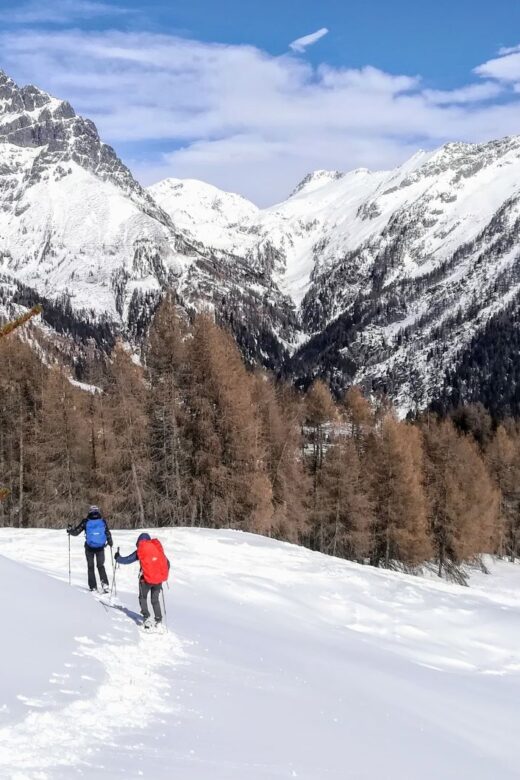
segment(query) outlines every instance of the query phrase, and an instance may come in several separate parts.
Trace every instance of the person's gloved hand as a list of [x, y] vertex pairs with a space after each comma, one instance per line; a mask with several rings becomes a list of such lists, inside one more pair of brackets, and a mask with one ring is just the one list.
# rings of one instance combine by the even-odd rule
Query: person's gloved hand
[[111, 539], [108, 543], [109, 547], [112, 548], [113, 546], [113, 542]]
[[115, 554], [115, 561], [117, 562], [121, 556], [119, 552], [119, 549]]
[[70, 535], [72, 528], [72, 526], [70, 525], [68, 525], [66, 530], [68, 535]]

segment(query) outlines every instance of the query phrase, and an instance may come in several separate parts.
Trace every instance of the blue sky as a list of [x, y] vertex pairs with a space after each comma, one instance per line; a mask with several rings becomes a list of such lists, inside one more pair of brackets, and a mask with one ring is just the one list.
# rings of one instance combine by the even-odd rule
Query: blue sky
[[230, 0], [155, 2], [89, 0], [21, 1], [14, 4], [0, 0], [0, 67], [20, 83], [32, 82], [71, 102], [77, 111], [94, 119], [105, 141], [111, 143], [144, 184], [169, 176], [201, 178], [265, 204], [283, 198], [308, 171], [319, 168], [390, 167], [403, 161], [420, 147], [429, 149], [450, 140], [482, 141], [520, 131], [520, 1], [497, 0], [491, 5], [480, 0], [439, 0], [434, 4], [409, 0], [257, 2]]
[[235, 0], [201, 1], [179, 0], [175, 2], [150, 3], [134, 2], [125, 3], [126, 7], [138, 10], [147, 7], [148, 24], [203, 40], [238, 44], [251, 43], [276, 55], [285, 52], [290, 41], [325, 26], [331, 31], [318, 47], [308, 51], [308, 58], [317, 64], [323, 61], [342, 66], [359, 67], [371, 64], [384, 70], [412, 74], [419, 73], [437, 86], [447, 87], [465, 83], [472, 68], [479, 63], [492, 57], [499, 48], [517, 45], [520, 34], [520, 2], [516, 0], [498, 0], [492, 4], [485, 0], [438, 0], [431, 2], [416, 0], [317, 0], [242, 2]]

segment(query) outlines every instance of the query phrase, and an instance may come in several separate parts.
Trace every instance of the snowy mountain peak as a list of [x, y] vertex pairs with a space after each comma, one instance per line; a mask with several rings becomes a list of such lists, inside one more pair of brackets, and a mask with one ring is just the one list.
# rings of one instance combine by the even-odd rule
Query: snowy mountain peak
[[224, 191], [213, 185], [196, 179], [177, 179], [172, 177], [161, 181], [147, 189], [157, 201], [169, 198], [174, 204], [177, 200], [183, 208], [187, 205], [187, 201], [195, 208], [197, 203], [218, 212], [234, 221], [246, 215], [254, 214], [259, 211], [258, 207], [241, 195]]
[[169, 261], [180, 240], [169, 218], [138, 183], [110, 146], [102, 143], [94, 123], [77, 115], [70, 105], [32, 86], [20, 87], [3, 72], [0, 79], [0, 271], [53, 297], [66, 296], [78, 308], [93, 309], [100, 314], [121, 315], [125, 307], [127, 277], [133, 274], [150, 285], [160, 287], [169, 272], [164, 264], [178, 267]]
[[74, 118], [75, 113], [69, 103], [54, 98], [47, 93], [32, 85], [20, 87], [2, 71], [0, 71], [0, 116], [2, 135], [6, 136], [10, 142], [23, 146], [30, 145], [39, 145], [43, 139], [20, 131], [34, 124], [37, 120], [48, 121], [52, 118], [57, 120]]
[[455, 176], [453, 183], [457, 183], [461, 177], [471, 177], [482, 169], [494, 164], [498, 160], [508, 155], [520, 158], [520, 136], [509, 136], [504, 138], [480, 144], [475, 144], [460, 142], [448, 143], [432, 153], [427, 154], [416, 170], [417, 175], [435, 176], [441, 173], [451, 171]]
[[[52, 300], [52, 306], [62, 307], [62, 322], [73, 314], [84, 322], [100, 323], [103, 341], [108, 330], [111, 339], [121, 330], [130, 339], [143, 335], [152, 312], [164, 290], [174, 287], [186, 307], [226, 307], [227, 316], [246, 311], [255, 315], [257, 331], [266, 330], [259, 338], [272, 339], [274, 333], [287, 340], [294, 338], [296, 319], [290, 303], [273, 283], [270, 270], [274, 261], [268, 247], [255, 257], [245, 259], [240, 251], [230, 251], [227, 233], [240, 220], [258, 212], [257, 208], [239, 195], [223, 192], [201, 182], [165, 182], [159, 188], [175, 213], [176, 195], [180, 189], [189, 208], [178, 207], [173, 220], [135, 179], [110, 146], [103, 143], [93, 122], [76, 114], [69, 105], [31, 86], [20, 87], [4, 73], [0, 85], [0, 305], [5, 313], [4, 302]], [[208, 227], [202, 242], [191, 228], [193, 224]], [[263, 310], [268, 300], [270, 308], [267, 326]], [[252, 337], [252, 354], [257, 355], [256, 335]], [[216, 228], [215, 241], [209, 231]]]
[[257, 218], [259, 208], [239, 194], [224, 191], [212, 185], [198, 180], [168, 178], [148, 188], [150, 195], [170, 216], [177, 227], [194, 238], [212, 247], [233, 250], [232, 235], [239, 223]]
[[341, 178], [345, 175], [344, 173], [336, 170], [331, 171], [327, 170], [317, 170], [306, 175], [295, 188], [289, 197], [292, 197], [304, 191], [307, 193], [315, 190], [333, 181], [335, 181]]
[[[301, 347], [292, 361], [290, 372], [305, 378], [319, 374], [334, 378], [338, 385], [357, 382], [370, 389], [381, 386], [397, 398], [403, 409], [424, 405], [432, 399], [463, 348], [501, 308], [520, 297], [520, 137], [510, 137], [481, 144], [451, 143], [432, 151], [420, 151], [391, 171], [317, 171], [306, 176], [289, 199], [270, 208], [235, 217], [212, 212], [211, 235], [219, 237], [219, 246], [269, 269], [273, 279], [293, 301], [299, 314]], [[195, 215], [197, 206], [180, 188], [173, 213], [158, 188], [153, 194], [172, 216], [182, 210]], [[193, 218], [190, 230], [202, 242], [210, 235], [207, 222]]]
[[[58, 176], [68, 176], [70, 172], [68, 166], [72, 162], [104, 180], [124, 189], [131, 198], [139, 201], [141, 206], [163, 222], [170, 223], [168, 219], [136, 181], [130, 172], [119, 159], [112, 148], [101, 142], [95, 125], [89, 120], [77, 115], [69, 103], [58, 99], [32, 85], [20, 87], [2, 71], [0, 82], [0, 144], [8, 144], [11, 148], [2, 147], [2, 159], [12, 157], [13, 147], [37, 150], [36, 158], [33, 152], [25, 157], [31, 169], [24, 178], [25, 189], [45, 177], [53, 176], [58, 165]], [[15, 164], [20, 174], [20, 160]], [[23, 191], [18, 188], [18, 196]]]

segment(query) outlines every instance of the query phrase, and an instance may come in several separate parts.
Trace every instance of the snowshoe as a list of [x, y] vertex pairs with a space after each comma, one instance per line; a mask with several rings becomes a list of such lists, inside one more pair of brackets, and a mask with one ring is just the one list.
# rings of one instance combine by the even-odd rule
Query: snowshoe
[[149, 617], [144, 620], [143, 625], [143, 629], [147, 631], [149, 631], [153, 630], [154, 626], [155, 626], [154, 621], [151, 617]]
[[102, 593], [106, 594], [110, 592], [110, 588], [108, 584], [103, 584], [102, 587]]

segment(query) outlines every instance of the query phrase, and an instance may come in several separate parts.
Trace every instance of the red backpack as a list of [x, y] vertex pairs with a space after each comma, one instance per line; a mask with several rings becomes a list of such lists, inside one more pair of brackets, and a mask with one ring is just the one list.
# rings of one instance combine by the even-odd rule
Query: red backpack
[[152, 585], [157, 585], [161, 584], [168, 579], [169, 571], [168, 562], [161, 543], [158, 539], [140, 541], [137, 548], [137, 555], [140, 562], [143, 577], [146, 583]]

